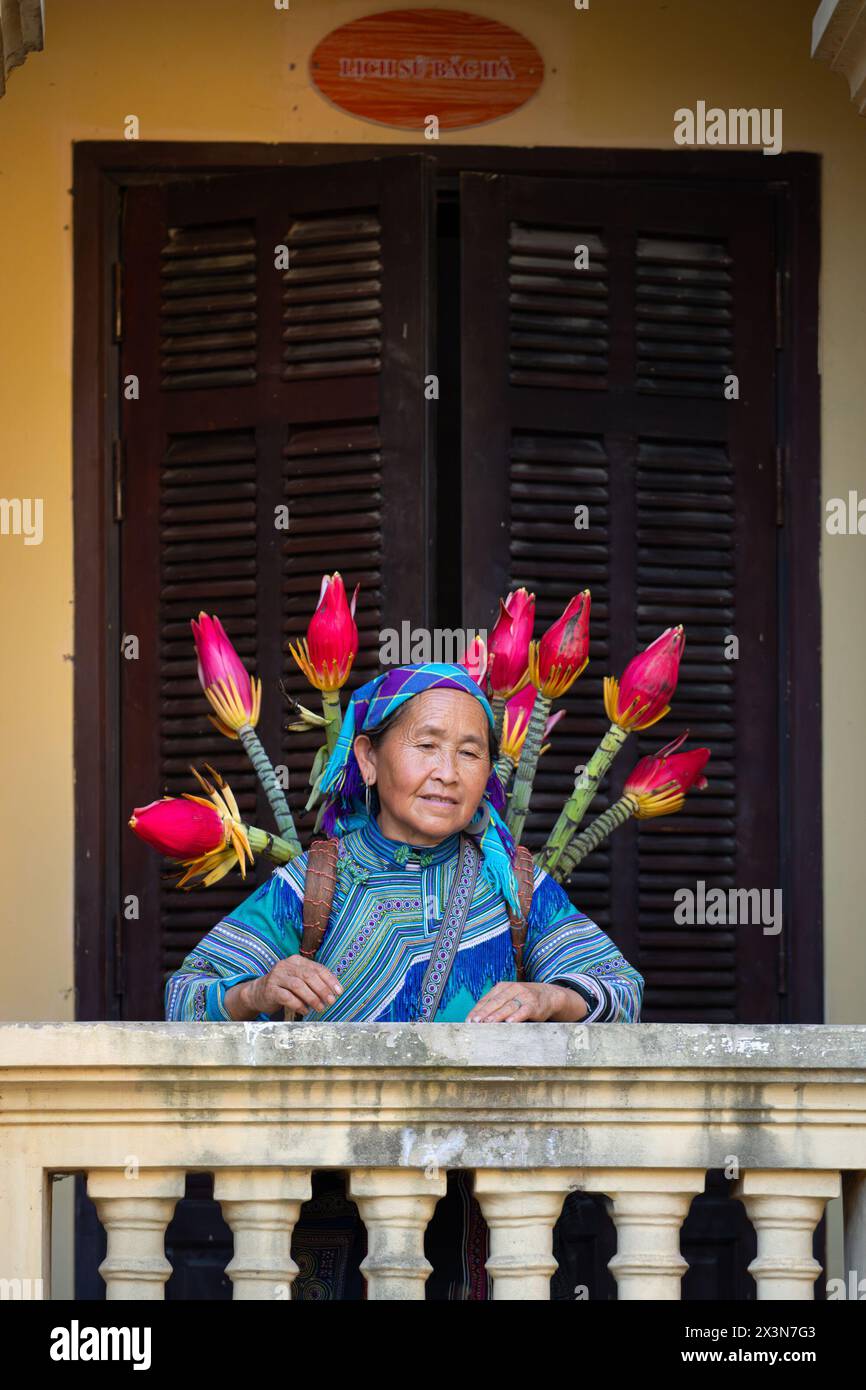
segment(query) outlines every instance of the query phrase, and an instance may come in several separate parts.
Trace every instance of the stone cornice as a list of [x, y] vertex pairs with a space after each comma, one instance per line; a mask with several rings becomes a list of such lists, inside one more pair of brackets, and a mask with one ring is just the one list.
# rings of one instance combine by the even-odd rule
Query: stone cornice
[[812, 56], [847, 78], [851, 98], [861, 116], [866, 108], [866, 0], [823, 0], [813, 18], [812, 33]]
[[42, 50], [44, 38], [43, 0], [6, 0], [0, 7], [0, 97], [4, 94], [7, 76], [13, 68], [23, 64], [29, 52]]

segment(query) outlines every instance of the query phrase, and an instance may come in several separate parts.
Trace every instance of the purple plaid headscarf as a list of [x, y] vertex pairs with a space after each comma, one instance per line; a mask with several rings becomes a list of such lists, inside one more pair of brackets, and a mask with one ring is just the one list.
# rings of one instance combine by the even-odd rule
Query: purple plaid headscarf
[[[412, 697], [428, 689], [456, 689], [471, 694], [482, 706], [492, 729], [495, 723], [492, 710], [481, 689], [463, 667], [453, 664], [429, 662], [391, 668], [357, 689], [349, 699], [338, 740], [317, 785], [317, 790], [328, 798], [321, 824], [327, 835], [341, 835], [364, 824], [368, 818], [365, 804], [363, 779], [353, 749], [353, 742], [358, 733], [375, 729], [391, 714]], [[466, 827], [468, 834], [480, 832], [483, 869], [492, 885], [500, 891], [514, 911], [520, 911], [516, 880], [513, 869], [514, 841], [501, 815], [505, 807], [504, 790], [496, 772], [492, 770], [476, 813]]]

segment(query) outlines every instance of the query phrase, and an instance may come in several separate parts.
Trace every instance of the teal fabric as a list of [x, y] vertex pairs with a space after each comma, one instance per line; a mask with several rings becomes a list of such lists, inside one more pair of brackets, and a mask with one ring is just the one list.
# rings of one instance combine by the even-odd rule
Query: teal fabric
[[[373, 817], [341, 839], [337, 883], [328, 929], [317, 959], [338, 975], [344, 990], [331, 1007], [305, 1015], [305, 1020], [416, 1021], [422, 980], [456, 872], [460, 837], [455, 833], [433, 847], [406, 845], [386, 838]], [[232, 985], [268, 972], [279, 960], [297, 953], [301, 943], [303, 894], [307, 854], [278, 869], [208, 933], [166, 984], [166, 1018], [228, 1020], [224, 995]], [[563, 888], [536, 865], [525, 952], [526, 976], [531, 981], [562, 982], [585, 991], [596, 1001], [585, 1021], [639, 1021], [643, 977], [625, 960], [609, 937], [571, 903]], [[501, 894], [479, 873], [463, 934], [434, 1021], [461, 1021], [496, 982], [515, 979], [509, 920]]]

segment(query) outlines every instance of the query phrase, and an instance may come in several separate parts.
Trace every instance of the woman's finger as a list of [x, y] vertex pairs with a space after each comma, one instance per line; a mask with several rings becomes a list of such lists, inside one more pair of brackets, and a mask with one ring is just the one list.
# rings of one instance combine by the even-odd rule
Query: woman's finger
[[491, 1014], [487, 1021], [494, 1022], [505, 1022], [509, 1021], [518, 1014], [522, 1013], [525, 1006], [524, 1004], [515, 1004], [512, 998], [503, 1002], [502, 1005]]
[[303, 1008], [312, 1008], [317, 1010], [325, 1006], [307, 982], [299, 976], [292, 976], [286, 983], [284, 987], [288, 989], [303, 1001]]
[[309, 961], [310, 973], [316, 977], [327, 988], [328, 992], [338, 995], [343, 993], [343, 987], [335, 974], [326, 967], [315, 961]]
[[523, 1018], [530, 1016], [533, 1010], [532, 1001], [525, 995], [515, 995], [513, 983], [510, 990], [505, 996], [492, 1000], [484, 1016], [478, 1020], [482, 1022], [501, 1022], [508, 1021], [514, 1016], [519, 1015]]
[[342, 992], [342, 986], [332, 973], [317, 962], [298, 956], [288, 960], [288, 975], [302, 979], [313, 990], [322, 1007], [328, 1007]]
[[509, 989], [513, 993], [515, 987], [513, 982], [499, 982], [477, 1003], [467, 1016], [467, 1021], [484, 1021], [491, 1012], [499, 1007], [508, 994]]
[[335, 1002], [337, 996], [331, 987], [314, 977], [315, 978], [304, 978], [303, 983], [312, 993], [316, 1001], [316, 1008], [325, 1009]]
[[302, 983], [305, 988], [310, 990], [318, 1008], [326, 1008], [336, 999], [337, 995], [333, 987], [324, 981], [318, 973], [309, 969], [309, 962], [305, 967], [296, 967], [292, 964], [283, 982], [293, 987], [296, 980]]
[[283, 1007], [295, 1013], [304, 1014], [308, 1011], [308, 1006], [293, 990], [278, 985], [274, 991], [276, 1003], [274, 1007]]
[[509, 996], [501, 984], [496, 986], [476, 1004], [467, 1017], [468, 1021], [484, 1022], [489, 1020], [490, 1016], [500, 1008]]

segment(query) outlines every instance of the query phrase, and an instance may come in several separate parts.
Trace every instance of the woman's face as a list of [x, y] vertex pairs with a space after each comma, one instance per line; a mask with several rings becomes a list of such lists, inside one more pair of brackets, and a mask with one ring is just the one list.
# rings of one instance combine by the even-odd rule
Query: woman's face
[[431, 689], [408, 700], [397, 723], [384, 734], [377, 749], [363, 733], [355, 737], [354, 748], [365, 782], [375, 781], [380, 800], [379, 827], [387, 838], [432, 846], [467, 824], [480, 802], [491, 770], [488, 743], [488, 721], [482, 706], [474, 697], [463, 691]]

